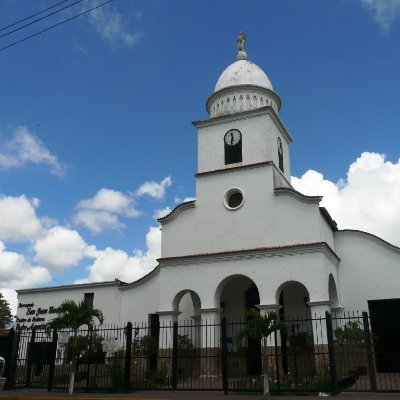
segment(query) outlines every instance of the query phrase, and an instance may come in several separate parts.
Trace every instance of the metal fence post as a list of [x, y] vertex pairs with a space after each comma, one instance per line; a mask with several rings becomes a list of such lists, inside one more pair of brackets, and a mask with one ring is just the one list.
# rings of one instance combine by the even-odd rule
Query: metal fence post
[[36, 331], [35, 327], [33, 327], [32, 330], [30, 342], [28, 344], [27, 359], [27, 363], [26, 376], [25, 383], [26, 387], [29, 387], [30, 385], [31, 373], [32, 366], [31, 359], [31, 344], [34, 343], [35, 339]]
[[57, 344], [58, 336], [57, 331], [55, 328], [53, 331], [52, 340], [51, 359], [51, 363], [49, 367], [48, 387], [48, 391], [51, 391], [54, 383], [54, 376], [55, 366], [56, 356]]
[[363, 312], [362, 314], [364, 331], [364, 335], [367, 355], [368, 370], [369, 372], [371, 391], [377, 391], [377, 386], [375, 366], [373, 356], [373, 352], [371, 339], [371, 335], [369, 325], [369, 320], [367, 312]]
[[178, 367], [177, 363], [178, 349], [178, 323], [174, 321], [173, 326], [173, 342], [172, 363], [172, 390], [176, 390], [177, 388], [177, 373]]
[[332, 391], [334, 394], [338, 394], [338, 386], [336, 366], [336, 357], [334, 345], [333, 329], [332, 324], [332, 315], [327, 311], [325, 312], [326, 322], [327, 333], [328, 345], [329, 360], [330, 372], [330, 376]]
[[280, 391], [280, 382], [279, 357], [277, 341], [277, 331], [274, 331], [274, 342], [275, 360], [276, 377], [277, 389], [278, 394]]
[[89, 343], [87, 357], [87, 366], [86, 385], [86, 390], [89, 389], [90, 376], [91, 364], [92, 353], [93, 343], [93, 326], [90, 325], [88, 328], [88, 332], [90, 335], [89, 339]]
[[226, 317], [222, 318], [221, 331], [221, 345], [222, 367], [222, 379], [224, 395], [228, 395], [228, 359], [227, 338], [227, 326]]
[[6, 364], [5, 376], [7, 380], [6, 381], [6, 389], [12, 388], [16, 368], [18, 353], [19, 331], [17, 332], [12, 328], [9, 338], [9, 342], [10, 350], [8, 354], [9, 358], [8, 365]]
[[131, 367], [132, 345], [132, 332], [133, 328], [131, 322], [128, 322], [126, 328], [126, 340], [125, 359], [124, 380], [124, 390], [129, 392], [130, 388], [130, 383]]

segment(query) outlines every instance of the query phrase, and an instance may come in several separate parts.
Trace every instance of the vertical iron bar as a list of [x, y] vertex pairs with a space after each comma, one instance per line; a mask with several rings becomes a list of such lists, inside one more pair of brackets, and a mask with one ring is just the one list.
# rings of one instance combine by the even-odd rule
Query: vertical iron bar
[[368, 368], [370, 380], [371, 391], [376, 392], [377, 390], [376, 374], [373, 356], [373, 352], [371, 340], [371, 336], [369, 326], [369, 321], [367, 312], [363, 312], [362, 314], [365, 340], [367, 355]]
[[54, 376], [56, 357], [57, 344], [58, 336], [57, 331], [55, 328], [53, 331], [52, 339], [51, 358], [51, 362], [49, 367], [48, 388], [47, 388], [49, 392], [51, 391], [54, 383]]
[[35, 340], [36, 330], [34, 326], [32, 329], [32, 330], [30, 342], [28, 343], [27, 360], [27, 368], [25, 384], [27, 388], [30, 386], [31, 373], [32, 365], [31, 358], [32, 346], [32, 342], [33, 344]]
[[128, 321], [126, 328], [126, 339], [125, 360], [124, 381], [124, 390], [129, 392], [130, 388], [130, 383], [131, 367], [132, 345], [132, 323]]
[[280, 391], [280, 379], [279, 362], [279, 358], [277, 340], [277, 331], [274, 331], [275, 352], [275, 361], [276, 375], [277, 387], [276, 387], [278, 394]]
[[227, 356], [228, 358], [227, 343], [227, 330], [226, 317], [222, 318], [221, 335], [221, 343], [222, 347], [221, 351], [222, 359], [222, 379], [224, 395], [228, 395], [228, 363]]
[[8, 338], [8, 346], [10, 346], [10, 350], [8, 354], [9, 358], [8, 367], [6, 363], [5, 375], [6, 379], [6, 389], [12, 388], [13, 385], [14, 375], [16, 368], [18, 352], [18, 345], [19, 331], [17, 332], [12, 328], [10, 334]]
[[338, 393], [337, 373], [336, 370], [336, 358], [334, 346], [334, 342], [332, 322], [332, 318], [330, 313], [327, 310], [325, 313], [326, 321], [327, 335], [328, 343], [329, 363], [330, 371], [331, 389], [335, 395]]
[[93, 328], [94, 327], [90, 326], [89, 327], [88, 333], [90, 334], [89, 340], [89, 344], [87, 360], [87, 366], [86, 385], [86, 389], [89, 389], [90, 374], [91, 364], [92, 351], [93, 343]]
[[172, 390], [176, 391], [177, 387], [177, 368], [178, 342], [178, 326], [177, 322], [173, 322], [173, 352], [172, 357], [173, 355], [172, 364]]

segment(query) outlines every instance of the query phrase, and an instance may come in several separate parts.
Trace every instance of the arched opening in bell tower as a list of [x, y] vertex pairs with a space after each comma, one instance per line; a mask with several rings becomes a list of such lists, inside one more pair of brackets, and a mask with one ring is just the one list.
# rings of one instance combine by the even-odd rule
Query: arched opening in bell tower
[[224, 145], [225, 163], [226, 165], [235, 163], [242, 162], [242, 135], [240, 131], [236, 129], [230, 129], [224, 136]]

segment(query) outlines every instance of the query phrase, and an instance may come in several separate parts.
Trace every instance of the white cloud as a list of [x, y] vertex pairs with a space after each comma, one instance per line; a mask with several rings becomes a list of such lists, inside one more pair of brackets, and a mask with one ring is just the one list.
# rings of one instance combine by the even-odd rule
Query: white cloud
[[85, 226], [93, 233], [99, 233], [107, 229], [121, 229], [125, 227], [125, 225], [119, 221], [118, 216], [133, 217], [139, 216], [141, 213], [135, 208], [133, 199], [130, 197], [118, 191], [102, 188], [96, 194], [93, 198], [80, 201], [76, 207], [81, 210], [75, 215], [74, 222], [78, 225]]
[[35, 259], [42, 265], [57, 273], [62, 272], [64, 268], [76, 265], [84, 256], [87, 245], [77, 231], [71, 230], [61, 226], [57, 226], [49, 230], [43, 238], [38, 239], [34, 245], [34, 249], [36, 253]]
[[100, 210], [107, 211], [124, 215], [128, 217], [135, 217], [140, 215], [139, 211], [134, 208], [132, 199], [120, 192], [111, 189], [101, 188], [92, 199], [83, 200], [78, 203], [78, 208], [85, 209]]
[[60, 162], [56, 156], [50, 153], [50, 152], [42, 141], [31, 133], [29, 132], [27, 128], [22, 126], [15, 129], [14, 136], [10, 139], [4, 140], [1, 144], [2, 151], [0, 151], [0, 168], [6, 169], [17, 168], [29, 164], [45, 164], [49, 166], [51, 174], [58, 176], [64, 176], [66, 169], [66, 165]]
[[386, 31], [389, 30], [394, 21], [400, 16], [400, 0], [361, 0], [361, 3], [366, 9], [371, 10], [374, 14], [375, 21], [380, 25], [382, 29]]
[[42, 230], [42, 223], [36, 215], [35, 209], [39, 204], [39, 200], [35, 198], [29, 199], [23, 195], [18, 197], [10, 197], [0, 196], [0, 240], [9, 240], [18, 241], [33, 240], [39, 236]]
[[158, 199], [162, 199], [164, 198], [166, 193], [166, 189], [172, 185], [172, 181], [170, 176], [167, 176], [159, 183], [152, 181], [148, 181], [144, 183], [140, 186], [136, 192], [136, 195], [140, 197], [140, 196], [147, 195], [154, 198]]
[[131, 282], [140, 278], [152, 270], [157, 264], [156, 259], [160, 257], [161, 251], [161, 232], [159, 228], [151, 227], [146, 236], [147, 249], [145, 253], [139, 250], [135, 251], [133, 256], [129, 256], [126, 252], [108, 247], [103, 250], [97, 250], [95, 246], [87, 247], [86, 256], [95, 259], [94, 263], [88, 267], [89, 273], [88, 278], [79, 280], [75, 283], [94, 282], [112, 280], [116, 278], [126, 282]]
[[357, 229], [372, 233], [396, 245], [400, 245], [400, 160], [395, 164], [386, 160], [384, 155], [365, 151], [355, 162], [350, 165], [346, 181], [342, 180], [336, 183], [324, 179], [322, 174], [315, 171], [309, 170], [300, 178], [292, 177], [292, 183], [295, 189], [305, 194], [312, 195], [323, 195], [322, 206], [326, 207], [341, 229]]
[[25, 257], [15, 252], [8, 251], [7, 252], [3, 242], [0, 241], [0, 287], [16, 289], [21, 288], [32, 287], [38, 284], [49, 282], [51, 280], [49, 272], [45, 267], [31, 265]]
[[195, 200], [195, 197], [186, 197], [182, 199], [181, 197], [176, 196], [174, 200], [175, 203], [178, 204], [179, 204]]
[[78, 225], [84, 226], [92, 232], [92, 233], [97, 234], [102, 232], [108, 229], [114, 229], [119, 230], [125, 227], [125, 225], [119, 221], [118, 216], [109, 212], [104, 211], [81, 210], [76, 214], [74, 218], [74, 222]]
[[143, 34], [139, 33], [133, 33], [129, 31], [123, 18], [123, 15], [114, 9], [109, 7], [102, 7], [91, 12], [88, 17], [90, 23], [101, 36], [104, 40], [111, 44], [114, 49], [121, 46], [126, 47], [130, 47], [136, 44]]
[[170, 207], [166, 207], [162, 209], [155, 210], [154, 216], [152, 217], [156, 219], [161, 218], [169, 214], [172, 210]]

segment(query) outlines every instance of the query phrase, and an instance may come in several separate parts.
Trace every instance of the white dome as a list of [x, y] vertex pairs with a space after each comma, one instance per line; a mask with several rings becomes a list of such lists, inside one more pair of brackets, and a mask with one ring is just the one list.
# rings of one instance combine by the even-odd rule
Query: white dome
[[252, 85], [257, 86], [271, 90], [273, 90], [272, 84], [267, 76], [263, 70], [255, 64], [247, 60], [238, 60], [226, 68], [223, 72], [219, 78], [215, 87], [214, 93], [220, 90], [228, 87], [244, 85]]

